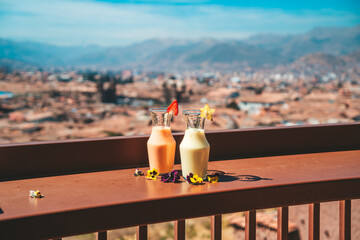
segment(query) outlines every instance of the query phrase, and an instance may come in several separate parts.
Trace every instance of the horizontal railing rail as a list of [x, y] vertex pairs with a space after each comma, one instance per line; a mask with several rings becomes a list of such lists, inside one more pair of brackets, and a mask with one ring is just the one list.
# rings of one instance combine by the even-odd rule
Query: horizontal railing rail
[[[143, 167], [148, 165], [146, 143], [149, 136], [114, 137], [91, 139], [87, 139], [56, 141], [24, 143], [6, 144], [0, 145], [0, 181], [24, 178], [106, 170], [121, 169], [133, 167]], [[318, 152], [358, 149], [360, 145], [360, 123], [348, 123], [344, 124], [332, 124], [285, 127], [215, 131], [206, 132], [206, 136], [211, 146], [210, 161], [219, 160], [290, 154]], [[175, 133], [174, 137], [177, 144], [176, 163], [180, 163], [179, 150], [179, 145], [183, 137], [183, 133]]]
[[[138, 226], [137, 239], [147, 239], [147, 225], [160, 222], [175, 221], [174, 239], [185, 239], [185, 219], [212, 215], [211, 239], [221, 239], [221, 214], [245, 211], [246, 220], [245, 239], [255, 239], [256, 219], [256, 210], [274, 207], [278, 208], [278, 239], [288, 239], [288, 207], [301, 204], [309, 204], [309, 239], [319, 239], [320, 215], [321, 202], [339, 201], [339, 239], [351, 239], [351, 199], [360, 199], [360, 123], [224, 131], [210, 132], [206, 135], [211, 146], [211, 155], [210, 170], [216, 170], [223, 173], [220, 182], [215, 184], [191, 185], [184, 182], [176, 184], [147, 180], [143, 177], [132, 177], [133, 167], [147, 167], [146, 143], [148, 136], [114, 138], [0, 145], [0, 191], [7, 194], [0, 195], [0, 239], [33, 239], [56, 238], [98, 231], [98, 239], [107, 239], [107, 230], [128, 227]], [[44, 199], [30, 199], [26, 194], [30, 189], [39, 187], [45, 194]], [[175, 134], [177, 143], [181, 142], [182, 134]], [[250, 174], [256, 180], [246, 180]]]

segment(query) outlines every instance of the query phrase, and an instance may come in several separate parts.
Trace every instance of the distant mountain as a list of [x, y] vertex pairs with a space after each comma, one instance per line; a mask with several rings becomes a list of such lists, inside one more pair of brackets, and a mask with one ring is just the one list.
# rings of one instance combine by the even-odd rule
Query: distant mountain
[[120, 67], [120, 68], [125, 66], [129, 67], [137, 65], [142, 63], [151, 57], [156, 55], [169, 48], [170, 49], [178, 46], [187, 45], [191, 42], [189, 41], [153, 39], [134, 44], [124, 47], [112, 47], [104, 49], [102, 51], [85, 54], [77, 59], [80, 65], [92, 65], [104, 67], [110, 66], [111, 67]]
[[306, 72], [315, 70], [319, 70], [323, 72], [335, 72], [339, 69], [343, 69], [343, 67], [347, 67], [359, 66], [360, 62], [360, 50], [355, 51], [349, 54], [337, 56], [321, 52], [313, 53], [305, 55], [301, 57], [295, 61], [289, 64], [290, 69], [297, 70], [301, 69], [306, 71]]
[[55, 66], [66, 66], [75, 64], [79, 63], [76, 60], [78, 57], [87, 54], [94, 53], [103, 49], [97, 46], [75, 46], [69, 47], [55, 46], [41, 43], [31, 42], [18, 42], [5, 39], [0, 39], [0, 59], [5, 59], [24, 63], [40, 67]]
[[4, 67], [8, 69], [16, 69], [27, 70], [31, 71], [31, 70], [39, 68], [38, 66], [14, 60], [6, 59], [0, 59], [0, 69]]
[[318, 52], [320, 53], [315, 53], [306, 55], [298, 59], [295, 63], [304, 65], [309, 66], [320, 66], [325, 67], [340, 66], [344, 66], [346, 65], [346, 61], [343, 56], [336, 56], [324, 53]]
[[268, 49], [277, 50], [284, 56], [297, 58], [305, 54], [317, 52], [322, 52], [334, 55], [341, 55], [350, 53], [360, 48], [360, 25], [350, 28], [316, 28], [304, 34], [283, 36], [270, 34], [266, 34], [256, 35], [244, 41], [248, 44], [254, 45]]
[[359, 64], [360, 60], [360, 49], [356, 51], [351, 53], [351, 54], [348, 55], [343, 57], [345, 61], [352, 62], [358, 62]]
[[279, 63], [281, 58], [277, 52], [272, 50], [267, 50], [255, 45], [249, 45], [241, 41], [226, 43], [220, 43], [215, 45], [203, 52], [198, 54], [194, 54], [188, 57], [187, 61], [194, 64], [199, 63], [207, 63], [210, 67], [216, 65], [221, 65], [229, 67], [234, 64], [241, 66], [249, 66], [256, 67], [263, 66], [270, 63], [275, 65]]
[[[202, 69], [207, 70], [233, 70], [248, 67], [256, 68], [273, 67], [279, 64], [289, 64], [306, 55], [316, 53], [322, 53], [326, 55], [317, 55], [307, 60], [302, 58], [302, 62], [317, 61], [330, 55], [334, 58], [355, 52], [360, 49], [360, 25], [350, 28], [317, 28], [304, 34], [282, 36], [284, 35], [266, 34], [256, 35], [244, 40], [216, 40], [212, 39], [192, 40], [166, 39], [153, 39], [123, 47], [76, 46], [70, 47], [63, 47], [31, 42], [17, 42], [0, 38], [0, 66], [4, 62], [8, 63], [16, 62], [16, 66], [22, 65], [29, 66], [48, 67], [55, 66], [90, 67], [102, 69], [106, 68], [115, 69], [133, 68], [147, 70], [177, 71]], [[353, 56], [349, 56], [345, 59], [332, 61], [333, 65], [344, 61], [358, 61], [359, 53]]]

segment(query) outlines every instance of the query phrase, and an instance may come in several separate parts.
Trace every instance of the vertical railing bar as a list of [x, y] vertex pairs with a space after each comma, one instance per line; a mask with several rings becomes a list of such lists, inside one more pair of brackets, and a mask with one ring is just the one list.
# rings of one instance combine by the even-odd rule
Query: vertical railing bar
[[147, 237], [148, 233], [147, 235], [148, 232], [147, 225], [140, 225], [142, 226], [138, 226], [137, 229], [137, 240], [147, 240], [148, 236]]
[[213, 215], [215, 216], [211, 216], [211, 240], [221, 240], [222, 236], [222, 215]]
[[246, 211], [245, 214], [245, 240], [255, 240], [256, 238], [256, 211]]
[[341, 200], [343, 201], [339, 201], [339, 235], [340, 233], [339, 239], [342, 240], [350, 240], [351, 238], [351, 200]]
[[277, 239], [280, 240], [287, 240], [288, 238], [288, 208], [287, 206], [285, 207], [280, 207], [278, 208], [277, 225]]
[[97, 232], [97, 240], [107, 240], [107, 231], [102, 231], [104, 232]]
[[320, 203], [312, 203], [314, 204], [309, 204], [309, 240], [319, 240], [320, 238]]
[[185, 220], [178, 220], [174, 222], [174, 240], [185, 240]]

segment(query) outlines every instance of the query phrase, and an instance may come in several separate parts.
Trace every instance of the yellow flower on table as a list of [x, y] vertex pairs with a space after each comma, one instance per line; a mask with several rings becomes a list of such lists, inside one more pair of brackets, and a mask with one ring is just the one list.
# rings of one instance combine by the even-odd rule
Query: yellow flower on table
[[146, 178], [149, 179], [156, 180], [156, 178], [159, 174], [159, 170], [158, 172], [157, 169], [153, 168], [152, 170], [148, 170], [147, 173]]
[[203, 179], [201, 178], [196, 174], [194, 175], [190, 178], [191, 183], [195, 184], [199, 184], [203, 182]]
[[214, 183], [218, 182], [219, 178], [220, 177], [216, 175], [214, 176], [207, 176], [208, 180], [210, 183]]

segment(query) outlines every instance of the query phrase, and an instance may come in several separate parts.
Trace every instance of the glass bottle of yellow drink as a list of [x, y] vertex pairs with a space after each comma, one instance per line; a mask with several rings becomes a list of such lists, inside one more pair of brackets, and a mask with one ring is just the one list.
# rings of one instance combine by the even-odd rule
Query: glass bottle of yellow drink
[[196, 174], [202, 178], [206, 178], [207, 174], [209, 157], [210, 146], [205, 136], [204, 129], [205, 118], [200, 117], [201, 111], [199, 110], [184, 110], [183, 113], [185, 119], [186, 127], [184, 137], [180, 145], [180, 155], [181, 161], [182, 175], [185, 177], [191, 173], [195, 175]]
[[172, 171], [174, 165], [175, 151], [176, 144], [175, 140], [172, 135], [170, 127], [171, 117], [172, 119], [173, 114], [167, 112], [167, 108], [151, 108], [150, 111], [153, 125], [151, 134], [149, 139], [147, 143], [148, 154], [150, 169], [156, 168], [160, 173], [167, 173]]

